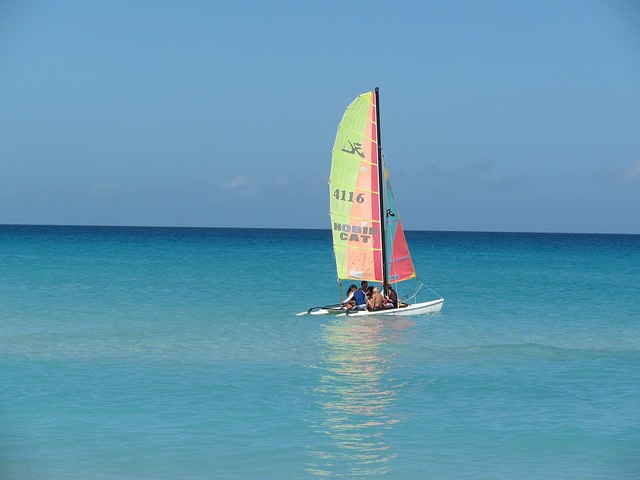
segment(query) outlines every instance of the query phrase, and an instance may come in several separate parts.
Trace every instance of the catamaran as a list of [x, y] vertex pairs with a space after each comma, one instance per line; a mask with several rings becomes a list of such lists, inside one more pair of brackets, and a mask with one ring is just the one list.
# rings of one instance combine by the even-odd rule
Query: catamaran
[[[372, 91], [359, 95], [347, 108], [339, 125], [333, 149], [329, 186], [330, 192], [330, 214], [332, 226], [334, 253], [339, 284], [344, 280], [350, 280], [358, 283], [362, 281], [379, 282], [383, 285], [394, 284], [417, 277], [398, 212], [381, 146], [379, 98], [379, 88]], [[443, 297], [415, 304], [416, 294], [425, 285], [421, 284], [414, 293], [400, 300], [398, 307], [374, 311], [346, 309], [342, 303], [312, 308], [299, 314], [398, 315], [417, 315], [439, 312], [444, 304]]]

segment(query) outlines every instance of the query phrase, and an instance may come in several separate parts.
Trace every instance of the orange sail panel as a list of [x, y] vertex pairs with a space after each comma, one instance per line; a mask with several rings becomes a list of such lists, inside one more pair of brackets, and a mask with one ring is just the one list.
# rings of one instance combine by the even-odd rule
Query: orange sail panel
[[330, 178], [330, 213], [332, 225], [333, 239], [338, 278], [343, 279], [383, 281], [382, 241], [380, 223], [380, 198], [378, 144], [377, 134], [375, 92], [368, 92], [357, 97], [346, 110], [338, 129], [332, 155], [332, 164]]

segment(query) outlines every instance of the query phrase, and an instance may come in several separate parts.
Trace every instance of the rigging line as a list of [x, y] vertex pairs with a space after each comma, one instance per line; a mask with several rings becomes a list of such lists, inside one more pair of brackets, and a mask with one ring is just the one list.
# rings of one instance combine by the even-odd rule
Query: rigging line
[[432, 288], [420, 281], [420, 284], [412, 294], [404, 296], [403, 299], [415, 299], [420, 290], [424, 287], [439, 298], [443, 297], [436, 292], [432, 289]]
[[423, 286], [424, 286], [430, 291], [437, 296], [441, 298], [443, 297], [440, 295], [427, 285], [426, 285], [421, 282]]
[[414, 292], [410, 295], [405, 295], [402, 299], [402, 300], [406, 300], [413, 299], [415, 300], [417, 295], [420, 290], [424, 285], [422, 282], [420, 284]]

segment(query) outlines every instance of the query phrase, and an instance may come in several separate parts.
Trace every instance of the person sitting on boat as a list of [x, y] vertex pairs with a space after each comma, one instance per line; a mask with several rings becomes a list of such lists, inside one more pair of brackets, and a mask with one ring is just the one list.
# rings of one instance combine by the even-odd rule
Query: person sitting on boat
[[385, 297], [384, 302], [384, 308], [397, 308], [398, 302], [397, 294], [390, 284], [384, 284], [384, 293]]
[[369, 287], [371, 294], [367, 304], [369, 310], [374, 311], [380, 310], [384, 309], [384, 299], [377, 287]]
[[368, 285], [368, 281], [361, 281], [361, 288], [356, 290], [353, 295], [355, 301], [355, 305], [354, 309], [359, 310], [367, 310], [367, 301], [366, 290]]
[[354, 297], [354, 294], [358, 287], [354, 284], [352, 284], [349, 288], [346, 299], [342, 303], [343, 307], [347, 310], [353, 308], [356, 304]]

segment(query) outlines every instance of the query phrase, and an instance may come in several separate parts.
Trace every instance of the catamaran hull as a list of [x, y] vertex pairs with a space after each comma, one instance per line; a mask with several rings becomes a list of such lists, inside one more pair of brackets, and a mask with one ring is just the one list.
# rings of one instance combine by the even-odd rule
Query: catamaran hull
[[343, 310], [322, 308], [312, 309], [306, 313], [312, 315], [327, 315], [350, 316], [366, 316], [370, 315], [383, 316], [408, 316], [430, 314], [440, 312], [445, 299], [441, 298], [440, 299], [419, 303], [412, 304], [404, 307], [393, 309], [373, 311], [361, 310], [350, 310], [347, 312]]
[[407, 316], [420, 315], [440, 312], [445, 299], [441, 298], [433, 301], [412, 304], [405, 307], [385, 310], [373, 311], [349, 311], [349, 313], [344, 313], [339, 315], [358, 316], [365, 316], [369, 315], [384, 316]]

